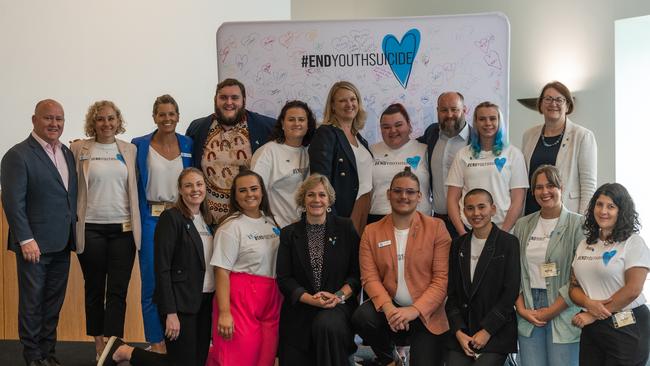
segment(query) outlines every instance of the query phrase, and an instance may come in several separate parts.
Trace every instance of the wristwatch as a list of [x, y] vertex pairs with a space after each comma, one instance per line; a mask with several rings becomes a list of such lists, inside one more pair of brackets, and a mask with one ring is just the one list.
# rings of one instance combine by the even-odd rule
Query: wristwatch
[[344, 304], [345, 302], [345, 293], [341, 290], [339, 290], [335, 292], [335, 296], [339, 298], [340, 299], [340, 303]]

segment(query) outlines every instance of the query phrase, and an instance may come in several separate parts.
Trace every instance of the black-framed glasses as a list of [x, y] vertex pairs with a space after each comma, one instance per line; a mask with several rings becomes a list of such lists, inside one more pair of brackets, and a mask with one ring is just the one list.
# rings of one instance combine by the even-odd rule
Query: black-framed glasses
[[407, 196], [412, 197], [416, 195], [420, 192], [419, 190], [411, 189], [395, 188], [391, 188], [390, 191], [395, 194], [398, 195], [402, 195], [404, 192]]
[[549, 105], [555, 102], [556, 104], [561, 106], [562, 105], [565, 103], [566, 103], [566, 98], [560, 96], [554, 98], [550, 96], [547, 96], [542, 98], [543, 103]]

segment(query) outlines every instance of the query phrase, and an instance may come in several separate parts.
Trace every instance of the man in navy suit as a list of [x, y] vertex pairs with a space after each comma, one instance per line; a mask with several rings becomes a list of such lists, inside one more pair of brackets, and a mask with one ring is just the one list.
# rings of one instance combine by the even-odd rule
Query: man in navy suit
[[32, 119], [33, 130], [28, 138], [12, 147], [2, 158], [0, 174], [2, 201], [9, 225], [8, 248], [16, 253], [19, 296], [19, 338], [24, 347], [23, 355], [28, 366], [56, 366], [60, 364], [55, 356], [56, 331], [60, 312], [65, 297], [70, 261], [70, 251], [75, 249], [75, 236], [77, 189], [77, 176], [72, 152], [59, 141], [64, 125], [64, 112], [62, 106], [54, 100], [48, 99], [37, 103]]

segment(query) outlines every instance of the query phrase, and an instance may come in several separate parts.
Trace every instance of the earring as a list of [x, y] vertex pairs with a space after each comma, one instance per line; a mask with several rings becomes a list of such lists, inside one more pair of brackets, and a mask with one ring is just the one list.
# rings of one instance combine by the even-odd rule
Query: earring
[[331, 207], [329, 207], [325, 210], [329, 213], [332, 211]]

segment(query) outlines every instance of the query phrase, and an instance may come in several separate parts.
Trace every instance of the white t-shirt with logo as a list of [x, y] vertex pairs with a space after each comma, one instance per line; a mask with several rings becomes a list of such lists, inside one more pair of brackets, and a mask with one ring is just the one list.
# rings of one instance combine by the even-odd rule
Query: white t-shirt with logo
[[272, 141], [265, 144], [254, 153], [251, 162], [251, 169], [262, 177], [267, 191], [271, 210], [279, 226], [284, 227], [300, 219], [300, 215], [295, 200], [295, 194], [309, 172], [309, 159], [306, 147], [294, 147]]
[[210, 264], [234, 272], [245, 273], [274, 278], [276, 277], [276, 262], [280, 231], [269, 218], [263, 216], [259, 218], [252, 218], [240, 213], [238, 217], [227, 219], [218, 229], [214, 237], [214, 251]]
[[[587, 296], [594, 300], [606, 300], [625, 285], [625, 271], [634, 267], [650, 268], [650, 251], [641, 237], [637, 234], [633, 234], [624, 242], [615, 242], [610, 244], [599, 240], [594, 244], [588, 244], [583, 239], [578, 246], [572, 266], [577, 280]], [[622, 309], [631, 310], [647, 302], [642, 292], [636, 299]]]
[[[130, 213], [129, 196], [127, 190], [128, 171], [124, 158], [120, 153], [116, 143], [104, 144], [95, 142], [90, 151], [90, 156], [80, 157], [80, 159], [89, 159], [88, 170], [87, 205], [85, 223], [110, 224], [129, 222], [131, 218]], [[78, 184], [85, 184], [84, 181]]]
[[412, 305], [413, 301], [408, 289], [405, 279], [404, 272], [405, 256], [409, 230], [408, 228], [401, 230], [394, 227], [394, 233], [396, 241], [397, 265], [397, 287], [394, 299], [397, 304], [401, 306], [408, 306]]
[[471, 240], [470, 257], [470, 280], [473, 281], [473, 279], [476, 267], [481, 254], [484, 248], [487, 238], [482, 239], [478, 238], [472, 234]]
[[471, 146], [467, 146], [459, 151], [453, 162], [445, 185], [463, 188], [459, 204], [462, 221], [466, 226], [470, 226], [462, 211], [464, 195], [473, 188], [481, 188], [490, 192], [493, 197], [496, 208], [496, 213], [491, 220], [500, 227], [504, 220], [511, 203], [510, 190], [518, 188], [529, 188], [528, 175], [523, 155], [520, 150], [510, 145], [503, 149], [499, 156], [495, 156], [492, 151], [481, 151], [477, 158], [473, 157]]
[[542, 265], [546, 263], [546, 253], [550, 237], [558, 222], [559, 218], [547, 219], [540, 217], [536, 226], [529, 239], [526, 249], [526, 259], [528, 264], [531, 288], [538, 289], [546, 289], [546, 282], [541, 273], [542, 269]]
[[215, 292], [215, 282], [214, 271], [210, 263], [214, 250], [214, 241], [212, 232], [210, 228], [205, 222], [201, 214], [194, 215], [193, 223], [201, 238], [203, 248], [205, 264], [205, 271], [203, 287], [203, 293]]
[[417, 205], [417, 210], [426, 215], [432, 216], [432, 205], [429, 198], [430, 194], [428, 163], [427, 145], [421, 143], [416, 140], [410, 140], [400, 148], [396, 149], [392, 149], [382, 142], [372, 145], [370, 149], [374, 157], [374, 164], [372, 168], [372, 181], [373, 191], [371, 203], [371, 207], [369, 213], [375, 215], [386, 215], [391, 213], [391, 207], [387, 197], [387, 191], [394, 176], [408, 166], [410, 167], [412, 172], [418, 177], [420, 184], [420, 189], [422, 196], [421, 202]]

